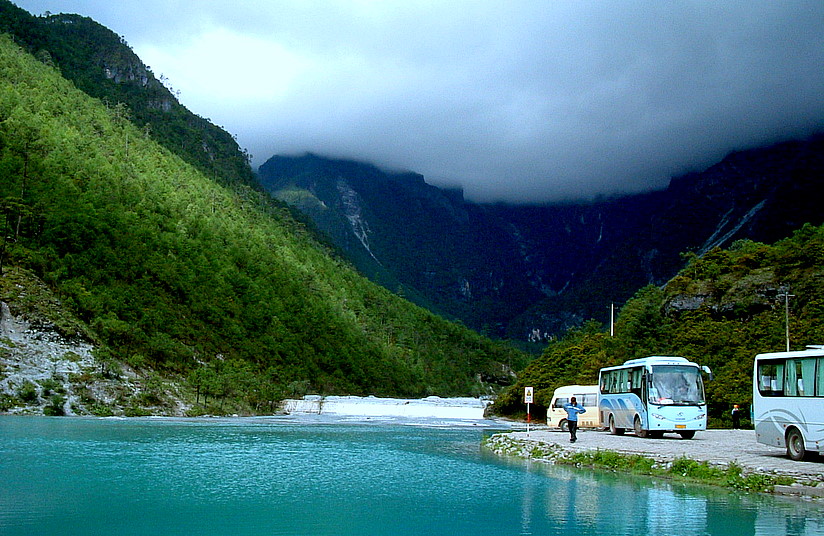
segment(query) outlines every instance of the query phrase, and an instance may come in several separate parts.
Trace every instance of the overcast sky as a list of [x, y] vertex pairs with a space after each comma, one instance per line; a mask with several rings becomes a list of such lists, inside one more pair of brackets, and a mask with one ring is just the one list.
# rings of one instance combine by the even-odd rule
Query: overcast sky
[[255, 168], [274, 154], [315, 153], [370, 161], [382, 167], [418, 171], [433, 185], [462, 185], [468, 198], [477, 201], [541, 201], [588, 197], [663, 188], [672, 176], [709, 166], [729, 152], [824, 130], [824, 1], [699, 1], [329, 0], [12, 0], [32, 13], [77, 13], [91, 17], [124, 37], [157, 77], [164, 76], [190, 110], [229, 130], [252, 155]]

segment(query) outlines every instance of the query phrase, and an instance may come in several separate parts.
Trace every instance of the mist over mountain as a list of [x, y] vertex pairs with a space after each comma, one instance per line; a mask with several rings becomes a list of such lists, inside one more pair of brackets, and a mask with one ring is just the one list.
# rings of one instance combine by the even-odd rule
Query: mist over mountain
[[704, 171], [673, 178], [665, 190], [591, 202], [537, 205], [479, 204], [466, 201], [460, 190], [439, 189], [426, 183], [420, 174], [387, 172], [367, 163], [331, 159], [313, 155], [272, 157], [258, 169], [265, 189], [308, 214], [349, 256], [359, 269], [381, 284], [439, 312], [457, 318], [473, 328], [498, 337], [541, 341], [589, 318], [607, 321], [611, 302], [620, 305], [646, 284], [662, 285], [684, 265], [684, 253], [699, 255], [742, 238], [770, 242], [786, 237], [805, 223], [820, 224], [824, 219], [818, 206], [824, 169], [824, 136], [820, 136], [734, 153]]
[[603, 2], [512, 0], [505, 2], [420, 2], [388, 1], [274, 2], [126, 0], [14, 0], [32, 13], [73, 12], [92, 17], [126, 39], [143, 60], [179, 90], [185, 104], [235, 134], [259, 167], [270, 155], [313, 153], [371, 161], [384, 168], [416, 170], [437, 186], [461, 184], [467, 198], [475, 202], [555, 202], [664, 189], [669, 178], [709, 167], [731, 152], [809, 136], [824, 128], [824, 49], [822, 45], [824, 5], [820, 0], [656, 3], [636, 0]]

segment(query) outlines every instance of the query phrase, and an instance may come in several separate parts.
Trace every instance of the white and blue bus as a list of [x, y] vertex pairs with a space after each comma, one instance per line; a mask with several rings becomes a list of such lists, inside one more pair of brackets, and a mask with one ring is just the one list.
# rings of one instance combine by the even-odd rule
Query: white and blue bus
[[696, 431], [706, 429], [707, 419], [707, 406], [701, 370], [710, 374], [708, 367], [702, 367], [682, 357], [651, 356], [644, 358], [630, 360], [619, 366], [601, 368], [599, 376], [599, 386], [600, 394], [599, 409], [602, 421], [612, 434], [620, 435], [629, 428], [639, 437], [659, 437], [666, 432], [675, 432], [685, 439], [693, 438]]
[[758, 354], [754, 360], [753, 415], [756, 438], [759, 443], [785, 448], [789, 457], [795, 460], [801, 460], [824, 452], [824, 346], [809, 346], [807, 350]]

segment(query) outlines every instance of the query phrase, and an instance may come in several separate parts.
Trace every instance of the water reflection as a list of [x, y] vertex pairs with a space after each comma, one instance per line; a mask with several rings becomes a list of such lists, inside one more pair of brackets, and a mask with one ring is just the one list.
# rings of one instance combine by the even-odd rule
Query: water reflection
[[[521, 466], [524, 471], [520, 491], [521, 517], [521, 534], [545, 534], [547, 528], [552, 527], [550, 534], [648, 535], [665, 536], [687, 535], [752, 536], [819, 536], [824, 535], [824, 504], [794, 499], [754, 494], [740, 494], [722, 489], [581, 469], [546, 465], [535, 462], [509, 460], [510, 465]], [[540, 501], [541, 508], [535, 508]]]

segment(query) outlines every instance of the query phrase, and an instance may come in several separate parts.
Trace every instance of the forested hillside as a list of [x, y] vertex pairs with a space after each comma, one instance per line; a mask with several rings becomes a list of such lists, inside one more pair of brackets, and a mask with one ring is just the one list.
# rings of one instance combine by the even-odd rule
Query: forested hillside
[[[128, 106], [90, 98], [60, 76], [54, 66], [38, 61], [4, 36], [0, 39], [0, 214], [2, 271], [28, 269], [54, 290], [64, 306], [81, 320], [84, 328], [64, 328], [64, 335], [93, 338], [100, 361], [123, 361], [139, 370], [153, 370], [188, 380], [191, 387], [217, 398], [232, 397], [254, 407], [276, 399], [297, 383], [315, 392], [417, 396], [426, 395], [480, 394], [510, 379], [510, 370], [525, 365], [522, 355], [420, 309], [360, 277], [348, 265], [337, 259], [285, 209], [271, 203], [266, 195], [252, 189], [228, 190], [153, 141], [146, 131], [128, 121]], [[26, 301], [17, 301], [12, 313], [26, 315]]]
[[110, 106], [121, 106], [121, 111], [147, 135], [200, 170], [207, 176], [227, 185], [259, 188], [245, 151], [239, 147], [232, 135], [209, 121], [192, 113], [179, 103], [176, 97], [137, 56], [121, 37], [88, 17], [69, 14], [58, 14], [36, 17], [17, 7], [7, 0], [0, 0], [0, 33], [13, 34], [15, 42], [43, 62], [52, 66], [81, 90]]
[[809, 344], [824, 344], [824, 297], [821, 292], [824, 275], [824, 227], [806, 225], [791, 236], [772, 245], [745, 240], [736, 241], [730, 249], [714, 249], [702, 257], [688, 254], [688, 265], [663, 288], [651, 286], [641, 290], [619, 311], [613, 338], [602, 324], [593, 322], [570, 332], [562, 339], [548, 346], [540, 359], [533, 362], [520, 374], [518, 382], [496, 401], [495, 410], [503, 414], [517, 414], [526, 411], [521, 402], [524, 386], [535, 386], [538, 412], [544, 412], [555, 388], [570, 384], [596, 384], [600, 367], [619, 364], [629, 359], [654, 355], [679, 355], [712, 368], [715, 379], [706, 383], [711, 422], [723, 422], [733, 403], [748, 408], [751, 401], [751, 381], [753, 358], [757, 353], [785, 350], [785, 315], [788, 311], [791, 349], [802, 349]]

